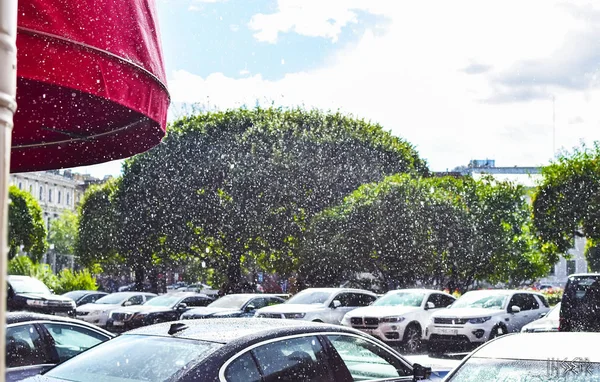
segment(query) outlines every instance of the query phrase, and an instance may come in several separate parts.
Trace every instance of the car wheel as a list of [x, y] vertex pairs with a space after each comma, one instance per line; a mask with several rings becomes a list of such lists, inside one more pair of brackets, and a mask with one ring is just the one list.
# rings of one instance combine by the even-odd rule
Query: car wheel
[[491, 340], [499, 336], [506, 334], [507, 332], [505, 328], [501, 326], [495, 326], [490, 333], [488, 341], [489, 340]]
[[404, 347], [407, 352], [413, 353], [419, 351], [422, 345], [421, 331], [417, 326], [413, 324], [408, 326], [405, 331], [403, 341]]

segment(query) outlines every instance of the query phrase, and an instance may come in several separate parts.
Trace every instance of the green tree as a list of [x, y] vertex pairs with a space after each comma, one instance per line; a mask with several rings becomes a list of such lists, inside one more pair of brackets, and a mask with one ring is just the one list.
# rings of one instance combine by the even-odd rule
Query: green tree
[[51, 221], [48, 236], [48, 242], [54, 245], [54, 250], [60, 254], [73, 255], [75, 252], [75, 247], [77, 239], [78, 227], [77, 214], [70, 211], [65, 211], [59, 218]]
[[552, 262], [556, 262], [561, 255], [568, 257], [567, 251], [574, 246], [575, 237], [583, 237], [587, 238], [586, 252], [591, 264], [595, 264], [596, 248], [600, 243], [600, 145], [597, 141], [592, 147], [582, 146], [561, 155], [552, 163], [542, 169], [543, 180], [536, 190], [533, 197], [533, 211], [535, 231], [541, 244], [544, 254], [550, 258]]
[[33, 196], [27, 192], [20, 190], [14, 186], [9, 187], [9, 197], [10, 201], [8, 214], [9, 228], [9, 259], [13, 259], [19, 251], [20, 247], [23, 246], [23, 251], [28, 252], [31, 257], [35, 262], [40, 262], [42, 255], [46, 252], [48, 245], [46, 239], [47, 234], [42, 215], [42, 211], [39, 205]]
[[182, 254], [197, 256], [205, 260], [210, 267], [226, 273], [230, 290], [239, 289], [243, 268], [256, 266], [285, 274], [291, 273], [298, 265], [297, 253], [307, 219], [324, 209], [341, 201], [343, 197], [363, 183], [381, 180], [385, 175], [407, 172], [426, 174], [428, 169], [411, 145], [383, 130], [380, 126], [339, 114], [330, 114], [317, 111], [283, 110], [270, 108], [209, 113], [180, 119], [172, 125], [163, 143], [149, 152], [134, 157], [126, 163], [119, 195], [119, 219], [124, 229], [120, 235], [126, 255], [142, 272], [154, 263], [165, 263]]

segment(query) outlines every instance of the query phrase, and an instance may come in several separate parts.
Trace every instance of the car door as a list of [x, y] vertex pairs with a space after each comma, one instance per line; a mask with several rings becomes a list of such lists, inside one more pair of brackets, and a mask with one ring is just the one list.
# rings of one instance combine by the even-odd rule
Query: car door
[[[533, 294], [525, 293], [523, 297], [525, 301], [525, 307], [523, 310], [525, 314], [523, 316], [523, 321], [521, 327], [531, 322], [540, 318], [541, 311], [538, 301]], [[546, 309], [543, 310], [546, 311]]]
[[413, 372], [409, 365], [398, 357], [376, 343], [357, 336], [344, 333], [337, 334], [330, 334], [325, 336], [332, 351], [332, 367], [335, 371], [339, 381], [347, 382], [354, 381], [413, 381]]
[[55, 358], [62, 362], [100, 343], [108, 340], [111, 338], [105, 334], [79, 325], [56, 322], [43, 322], [38, 324], [48, 335], [52, 340], [51, 350], [54, 354]]
[[6, 328], [6, 339], [5, 360], [7, 369], [6, 376], [6, 381], [15, 381], [39, 374], [49, 369], [57, 363], [58, 359], [52, 357], [52, 353], [50, 349], [50, 345], [41, 334], [33, 323], [21, 323], [10, 325]]
[[337, 380], [333, 370], [330, 366], [328, 357], [324, 347], [318, 337], [314, 335], [307, 335], [284, 338], [273, 341], [268, 341], [262, 344], [254, 345], [243, 354], [234, 356], [231, 360], [225, 362], [223, 374], [226, 381], [231, 382], [264, 382], [285, 381], [294, 382], [298, 381], [329, 382]]
[[[518, 332], [525, 325], [528, 315], [532, 313], [526, 309], [527, 305], [527, 301], [524, 293], [515, 293], [511, 298], [507, 307], [507, 317], [509, 321], [505, 320], [506, 325], [509, 332]], [[512, 306], [518, 306], [522, 311], [515, 313], [512, 312]]]
[[[345, 314], [355, 308], [351, 306], [352, 300], [352, 294], [347, 292], [341, 292], [334, 297], [329, 305], [329, 309], [325, 315], [325, 322], [333, 324], [340, 324]], [[337, 307], [334, 305], [335, 301], [339, 301], [339, 306]]]

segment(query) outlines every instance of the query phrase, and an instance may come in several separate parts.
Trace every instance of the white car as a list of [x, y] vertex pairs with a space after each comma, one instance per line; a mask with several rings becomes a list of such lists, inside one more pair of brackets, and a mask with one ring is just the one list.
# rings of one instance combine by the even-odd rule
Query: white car
[[103, 297], [95, 301], [94, 303], [86, 304], [76, 308], [76, 318], [101, 327], [105, 327], [111, 312], [115, 309], [126, 306], [139, 305], [157, 296], [156, 294], [143, 292], [116, 292]]
[[417, 350], [420, 346], [424, 331], [428, 324], [432, 313], [453, 303], [456, 299], [451, 295], [438, 291], [423, 289], [404, 289], [389, 291], [369, 306], [353, 310], [345, 315], [342, 324], [365, 332], [387, 342], [403, 342], [407, 350], [412, 352]]
[[427, 340], [430, 353], [441, 353], [449, 346], [471, 347], [480, 345], [484, 342], [500, 335], [520, 331], [523, 326], [545, 315], [549, 310], [549, 305], [542, 294], [519, 290], [481, 290], [467, 292], [454, 303], [446, 309], [433, 313], [425, 334]]
[[282, 304], [261, 308], [255, 313], [255, 317], [264, 318], [275, 318], [296, 319], [308, 321], [329, 323], [334, 324], [340, 324], [345, 314], [354, 309], [361, 307], [367, 306], [374, 302], [377, 298], [376, 294], [366, 290], [341, 288], [309, 288], [297, 294]]

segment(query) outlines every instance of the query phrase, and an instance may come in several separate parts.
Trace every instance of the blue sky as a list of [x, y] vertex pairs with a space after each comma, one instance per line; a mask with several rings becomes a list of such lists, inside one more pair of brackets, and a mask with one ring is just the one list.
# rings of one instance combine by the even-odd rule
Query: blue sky
[[[468, 163], [470, 159], [495, 158], [498, 165], [544, 165], [553, 155], [553, 129], [555, 125], [556, 150], [573, 147], [580, 142], [600, 139], [599, 79], [597, 73], [600, 66], [600, 12], [595, 4], [577, 5], [559, 1], [533, 0], [526, 3], [510, 0], [495, 5], [474, 0], [429, 2], [381, 0], [157, 0], [157, 4], [169, 87], [174, 105], [170, 117], [174, 118], [191, 109], [191, 105], [220, 109], [260, 103], [289, 107], [300, 106], [338, 110], [376, 122], [415, 145], [434, 170], [443, 170]], [[119, 161], [77, 169], [98, 176], [120, 173]], [[552, 118], [552, 96], [556, 99], [554, 126]]]

